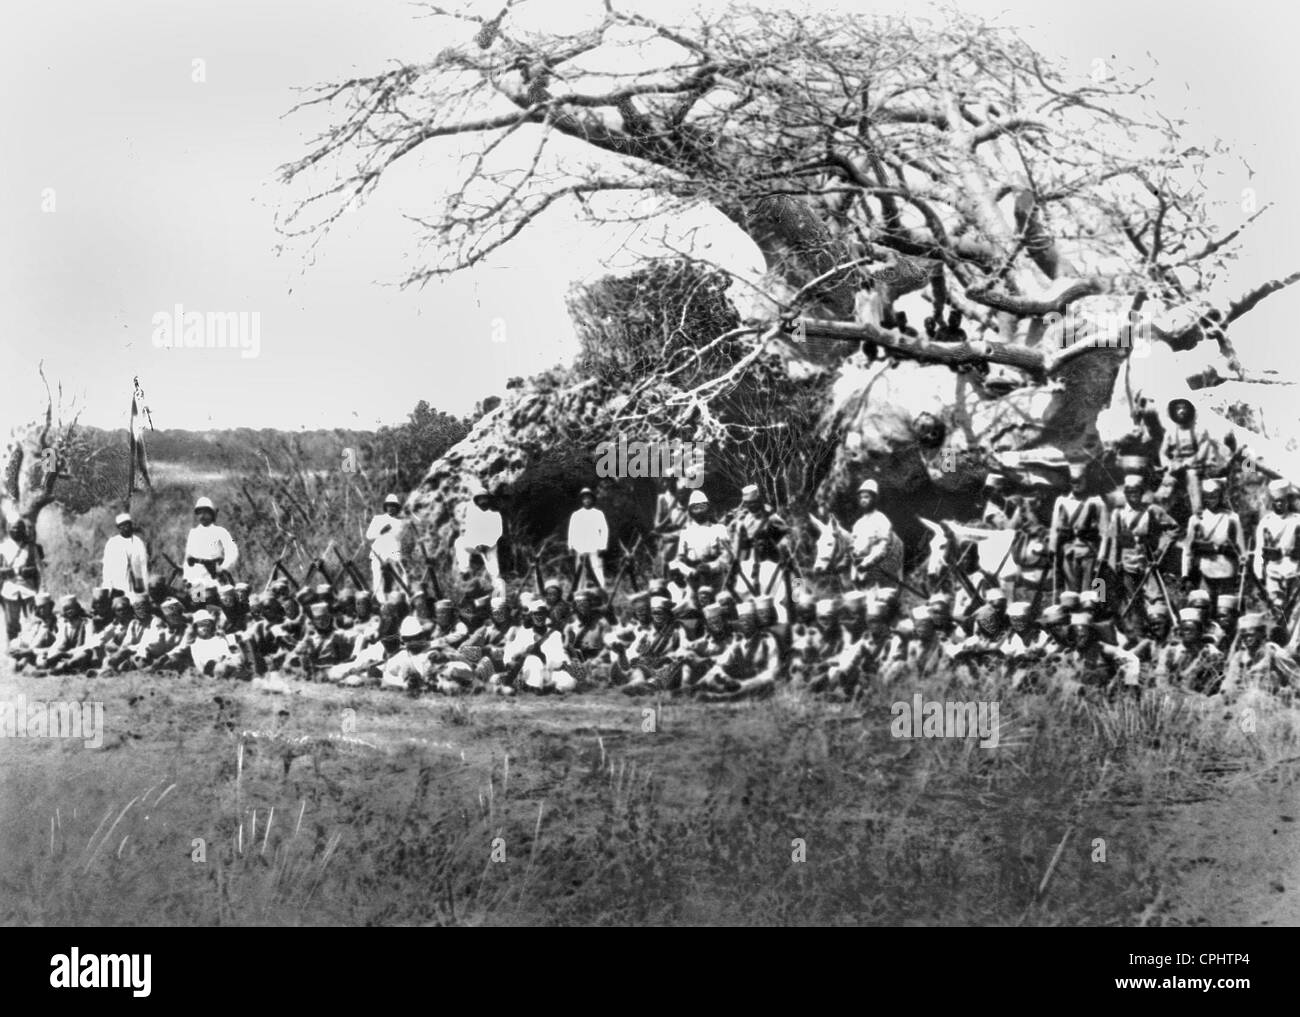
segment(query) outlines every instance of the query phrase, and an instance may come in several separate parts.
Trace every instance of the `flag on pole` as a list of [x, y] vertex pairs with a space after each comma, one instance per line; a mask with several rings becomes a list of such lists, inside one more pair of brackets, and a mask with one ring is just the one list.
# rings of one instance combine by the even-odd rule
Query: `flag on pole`
[[151, 417], [148, 408], [144, 403], [144, 394], [139, 385], [138, 378], [135, 378], [131, 402], [129, 435], [130, 475], [128, 490], [128, 501], [130, 494], [137, 490], [136, 482], [137, 476], [142, 480], [144, 489], [151, 489], [151, 481], [149, 477], [144, 432], [144, 422], [148, 421], [149, 429], [153, 428]]

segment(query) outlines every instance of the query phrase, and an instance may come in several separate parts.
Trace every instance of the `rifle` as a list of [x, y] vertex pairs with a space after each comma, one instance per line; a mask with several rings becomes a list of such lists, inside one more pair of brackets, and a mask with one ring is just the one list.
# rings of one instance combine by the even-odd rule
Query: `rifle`
[[425, 571], [422, 582], [426, 579], [430, 582], [436, 599], [443, 599], [443, 593], [435, 571], [434, 564], [427, 551], [422, 537], [417, 540], [416, 544], [420, 551], [425, 562]]
[[[1138, 598], [1142, 595], [1147, 580], [1151, 575], [1153, 571], [1159, 576], [1159, 566], [1174, 543], [1174, 535], [1170, 534], [1162, 539], [1161, 546], [1158, 550], [1159, 552], [1153, 559], [1142, 576], [1132, 596], [1116, 620], [1125, 618]], [[1163, 584], [1161, 580], [1161, 586], [1163, 591]]]
[[612, 603], [625, 573], [631, 564], [633, 558], [643, 542], [645, 534], [639, 534], [630, 553], [620, 540], [620, 548], [624, 551], [624, 555], [610, 592], [609, 601]]
[[364, 578], [356, 567], [352, 557], [344, 558], [340, 551], [335, 547], [334, 552], [343, 568], [350, 578], [357, 584], [357, 589], [369, 591], [370, 587], [369, 581]]
[[390, 566], [382, 561], [372, 547], [369, 552], [375, 559], [380, 561], [381, 567], [389, 568], [390, 573], [399, 586], [409, 599], [411, 595], [411, 588], [399, 569]]
[[173, 570], [166, 582], [167, 589], [170, 589], [176, 577], [184, 574], [182, 568], [176, 564], [174, 560], [165, 552], [160, 552], [163, 558]]

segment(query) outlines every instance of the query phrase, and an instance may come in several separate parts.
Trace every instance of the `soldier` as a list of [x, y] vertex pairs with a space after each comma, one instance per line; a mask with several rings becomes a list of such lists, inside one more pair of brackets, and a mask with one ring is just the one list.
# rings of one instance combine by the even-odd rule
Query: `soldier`
[[853, 590], [844, 595], [840, 608], [840, 631], [836, 649], [827, 669], [824, 684], [817, 684], [817, 690], [823, 688], [839, 696], [850, 695], [861, 681], [866, 651], [865, 643], [867, 638], [865, 609], [867, 598], [865, 591]]
[[236, 635], [243, 632], [247, 622], [247, 615], [236, 594], [235, 587], [231, 584], [222, 584], [217, 589], [217, 593], [223, 624], [220, 630], [222, 634]]
[[1213, 621], [1219, 626], [1223, 633], [1223, 646], [1231, 642], [1236, 633], [1238, 626], [1238, 613], [1239, 607], [1236, 594], [1222, 594], [1215, 598]]
[[35, 673], [39, 675], [52, 672], [58, 673], [59, 666], [83, 647], [89, 634], [89, 626], [86, 613], [74, 596], [69, 594], [60, 598], [58, 605], [59, 619], [53, 642], [37, 654], [35, 660]]
[[1182, 576], [1186, 586], [1191, 586], [1199, 577], [1212, 597], [1235, 591], [1238, 566], [1244, 562], [1246, 555], [1243, 531], [1238, 513], [1221, 508], [1222, 490], [1218, 481], [1207, 478], [1200, 487], [1205, 507], [1188, 521], [1183, 550]]
[[130, 618], [126, 629], [119, 639], [115, 648], [107, 648], [100, 667], [100, 673], [111, 673], [126, 669], [132, 665], [132, 658], [153, 621], [152, 605], [148, 593], [134, 593], [127, 598], [130, 612]]
[[1171, 425], [1166, 431], [1160, 455], [1167, 472], [1161, 494], [1165, 499], [1172, 494], [1172, 485], [1179, 480], [1184, 484], [1192, 516], [1201, 513], [1203, 492], [1201, 482], [1217, 460], [1217, 446], [1205, 428], [1196, 423], [1194, 406], [1187, 399], [1177, 398], [1167, 404]]
[[653, 596], [650, 601], [651, 624], [649, 628], [639, 631], [629, 644], [618, 642], [611, 645], [614, 655], [611, 678], [622, 685], [622, 691], [630, 696], [649, 694], [665, 688], [678, 676], [667, 662], [681, 650], [685, 642], [681, 628], [673, 617], [671, 600], [663, 596]]
[[1121, 580], [1125, 605], [1133, 601], [1141, 583], [1147, 603], [1159, 601], [1162, 595], [1159, 581], [1151, 568], [1152, 563], [1169, 544], [1161, 544], [1164, 537], [1173, 535], [1178, 525], [1160, 505], [1144, 503], [1145, 485], [1140, 474], [1125, 475], [1123, 489], [1125, 504], [1111, 515], [1100, 557]]
[[123, 512], [116, 516], [115, 523], [118, 532], [107, 540], [102, 561], [102, 584], [111, 591], [113, 597], [146, 591], [149, 579], [146, 547], [142, 539], [135, 534], [132, 518], [129, 513]]
[[501, 515], [491, 507], [491, 498], [481, 486], [475, 484], [470, 486], [471, 502], [466, 506], [463, 526], [453, 545], [457, 568], [463, 580], [467, 580], [471, 577], [472, 555], [477, 554], [481, 557], [485, 571], [491, 580], [496, 591], [502, 593], [498, 557], [498, 545], [503, 533]]
[[867, 479], [860, 484], [858, 490], [858, 503], [863, 512], [853, 525], [851, 532], [854, 582], [859, 585], [878, 586], [895, 577], [884, 573], [883, 566], [895, 540], [891, 522], [883, 512], [877, 509], [878, 485], [874, 479]]
[[680, 532], [690, 518], [685, 504], [689, 488], [679, 484], [675, 476], [670, 473], [662, 479], [656, 502], [653, 531], [657, 541], [656, 553], [661, 574], [666, 574], [667, 566], [676, 553]]
[[54, 641], [58, 627], [58, 622], [52, 597], [42, 590], [33, 597], [33, 609], [22, 621], [19, 632], [10, 640], [9, 654], [14, 663], [14, 672], [19, 673], [28, 664], [34, 663], [38, 654], [49, 647]]
[[393, 492], [384, 497], [380, 512], [373, 517], [365, 534], [365, 539], [371, 543], [370, 563], [372, 574], [372, 589], [381, 594], [386, 594], [399, 584], [398, 579], [410, 586], [407, 570], [404, 563], [405, 544], [408, 532], [408, 521], [400, 517], [401, 501]]
[[353, 654], [351, 659], [332, 666], [327, 672], [328, 680], [353, 686], [364, 684], [368, 676], [379, 673], [388, 651], [382, 639], [383, 609], [378, 615], [372, 611], [370, 594], [366, 591], [357, 591], [354, 597], [354, 624], [346, 634], [353, 640]]
[[1040, 628], [1047, 638], [1045, 649], [1045, 661], [1058, 663], [1073, 646], [1073, 640], [1070, 628], [1070, 616], [1060, 604], [1054, 604], [1047, 607], [1042, 613], [1039, 619]]
[[911, 638], [907, 640], [902, 657], [902, 667], [898, 668], [898, 675], [890, 674], [890, 680], [903, 676], [920, 681], [943, 671], [951, 662], [954, 646], [942, 637], [935, 623], [934, 615], [929, 606], [918, 606], [913, 609], [911, 619], [913, 629]]
[[163, 599], [158, 608], [159, 615], [154, 617], [135, 649], [132, 662], [137, 669], [159, 670], [173, 665], [172, 654], [178, 650], [187, 648], [190, 628], [189, 623], [184, 614], [180, 601], [173, 597]]
[[1268, 489], [1271, 502], [1270, 510], [1262, 517], [1257, 527], [1253, 565], [1254, 576], [1261, 583], [1268, 598], [1274, 605], [1280, 607], [1289, 603], [1299, 567], [1297, 563], [1300, 558], [1300, 543], [1297, 532], [1297, 524], [1300, 520], [1292, 510], [1290, 484], [1283, 479], [1269, 482]]
[[702, 490], [694, 490], [689, 500], [690, 519], [680, 533], [677, 554], [669, 567], [693, 587], [705, 582], [719, 590], [729, 585], [732, 550], [726, 529], [722, 524], [711, 522], [709, 500]]
[[218, 679], [235, 678], [246, 680], [251, 677], [251, 667], [242, 647], [233, 636], [217, 633], [213, 616], [207, 610], [198, 610], [192, 618], [196, 635], [188, 648], [191, 663], [199, 674], [214, 677]]
[[464, 622], [457, 618], [453, 602], [444, 598], [435, 602], [433, 610], [433, 626], [428, 635], [431, 650], [443, 652], [455, 650], [469, 635], [468, 629]]
[[580, 493], [580, 507], [571, 514], [568, 527], [567, 541], [569, 549], [574, 556], [574, 578], [579, 589], [585, 585], [588, 570], [596, 584], [603, 591], [605, 587], [605, 578], [603, 568], [603, 557], [609, 547], [609, 528], [605, 513], [595, 506], [595, 493], [590, 487], [584, 487]]
[[189, 532], [185, 546], [183, 578], [191, 589], [202, 589], [223, 582], [232, 582], [230, 573], [239, 558], [237, 546], [226, 529], [215, 524], [217, 512], [211, 499], [202, 496], [196, 501], [194, 509], [196, 524]]
[[1216, 692], [1222, 679], [1223, 655], [1215, 646], [1205, 644], [1203, 636], [1203, 624], [1200, 612], [1194, 608], [1185, 608], [1179, 611], [1179, 622], [1174, 642], [1164, 647], [1157, 656], [1154, 677], [1157, 686], [1175, 686], [1210, 695]]
[[951, 641], [955, 634], [960, 634], [963, 639], [964, 635], [953, 616], [951, 596], [943, 593], [935, 593], [928, 598], [927, 605], [937, 631], [941, 638]]
[[507, 602], [504, 597], [491, 597], [489, 604], [489, 613], [487, 621], [474, 630], [462, 645], [462, 651], [478, 649], [481, 655], [475, 667], [476, 676], [492, 688], [492, 678], [504, 670], [504, 651], [510, 626]]
[[1254, 689], [1270, 694], [1276, 694], [1285, 689], [1289, 693], [1300, 680], [1300, 667], [1292, 654], [1267, 638], [1267, 618], [1261, 613], [1250, 613], [1242, 616], [1238, 624], [1240, 635], [1239, 645], [1229, 657], [1221, 690], [1226, 701], [1231, 702], [1249, 690]]
[[714, 662], [699, 683], [702, 698], [709, 700], [727, 700], [768, 694], [773, 691], [780, 664], [780, 654], [774, 637], [758, 626], [755, 604], [746, 601], [737, 606], [737, 629], [732, 640]]
[[[521, 680], [520, 688], [541, 694], [573, 692], [578, 685], [569, 668], [569, 661], [564, 645], [562, 632], [551, 624], [550, 614], [544, 601], [537, 601], [532, 604], [529, 614], [530, 626], [517, 629], [514, 641], [507, 644], [504, 656], [506, 667]], [[514, 679], [507, 684], [516, 685]]]
[[22, 618], [31, 610], [32, 603], [40, 587], [40, 571], [43, 560], [43, 552], [32, 536], [25, 520], [19, 519], [10, 524], [8, 536], [0, 544], [0, 600], [3, 604], [7, 633], [10, 641], [17, 636]]
[[1099, 640], [1090, 615], [1083, 611], [1071, 616], [1070, 623], [1073, 646], [1063, 655], [1062, 684], [1064, 691], [1083, 694], [1090, 690], [1102, 691], [1112, 697], [1121, 687], [1132, 694], [1140, 692], [1140, 663], [1133, 653]]
[[353, 659], [353, 640], [335, 628], [331, 605], [325, 600], [318, 600], [309, 606], [310, 627], [288, 657], [285, 665], [287, 670], [300, 670], [309, 681], [316, 681], [321, 670], [328, 674], [328, 669]]
[[832, 598], [824, 598], [815, 602], [814, 613], [814, 624], [804, 627], [797, 626], [792, 639], [789, 670], [791, 682], [797, 685], [807, 685], [812, 691], [819, 691], [824, 685], [828, 666], [840, 649], [841, 632], [837, 618], [837, 602]]
[[96, 587], [92, 594], [92, 610], [87, 632], [81, 646], [71, 654], [55, 669], [55, 673], [69, 673], [83, 671], [95, 672], [105, 657], [108, 647], [115, 649], [125, 632], [131, 616], [129, 601], [124, 597], [109, 599], [105, 587]]
[[1035, 691], [1041, 684], [1043, 677], [1042, 663], [1053, 649], [1051, 637], [1039, 628], [1032, 616], [1030, 602], [1019, 601], [1009, 605], [1007, 610], [1008, 630], [997, 646], [1004, 661], [1004, 678], [1013, 690]]
[[427, 636], [421, 623], [414, 616], [409, 616], [401, 621], [398, 630], [400, 648], [384, 665], [380, 680], [381, 687], [412, 692], [419, 691], [423, 683], [428, 651]]
[[611, 630], [607, 620], [595, 610], [595, 595], [591, 589], [581, 588], [574, 595], [574, 614], [564, 627], [563, 633], [566, 652], [586, 673], [586, 680], [603, 683], [609, 678], [610, 662], [605, 640]]
[[784, 572], [783, 563], [790, 550], [789, 526], [770, 505], [763, 502], [757, 485], [749, 484], [742, 489], [740, 509], [733, 523], [732, 540], [737, 556], [740, 574], [745, 577], [744, 589], [753, 591], [754, 596], [775, 594], [779, 620], [784, 623], [788, 617], [785, 606], [789, 596], [789, 578], [787, 573], [779, 585], [776, 580]]
[[1168, 641], [1171, 627], [1171, 618], [1167, 607], [1162, 601], [1150, 604], [1144, 617], [1144, 629], [1142, 634], [1130, 648], [1141, 664], [1149, 668], [1154, 668], [1158, 655]]
[[1101, 536], [1108, 526], [1107, 509], [1101, 497], [1087, 495], [1086, 463], [1070, 463], [1070, 490], [1065, 494], [1058, 496], [1053, 506], [1049, 534], [1049, 553], [1061, 569], [1064, 586], [1078, 592], [1090, 586], [1095, 573]]

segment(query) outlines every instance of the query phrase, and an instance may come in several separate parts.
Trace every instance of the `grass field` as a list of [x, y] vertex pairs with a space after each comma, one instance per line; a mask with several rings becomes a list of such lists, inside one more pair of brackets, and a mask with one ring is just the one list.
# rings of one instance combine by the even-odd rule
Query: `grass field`
[[[964, 739], [895, 739], [890, 732], [892, 692], [881, 690], [855, 708], [781, 694], [766, 702], [724, 705], [631, 700], [612, 692], [565, 699], [447, 699], [265, 679], [245, 684], [133, 674], [112, 679], [1, 677], [0, 700], [101, 701], [104, 712], [103, 746], [93, 750], [72, 739], [0, 738], [0, 920], [12, 924], [1047, 924], [1183, 924], [1217, 920], [1225, 871], [1260, 884], [1263, 903], [1278, 907], [1267, 862], [1228, 855], [1245, 820], [1279, 823], [1269, 811], [1294, 798], [1296, 724], [1290, 711], [1261, 714], [1258, 731], [1244, 734], [1234, 720], [1173, 701], [1097, 708], [1037, 696], [1001, 697], [1001, 740], [994, 750]], [[931, 687], [925, 697], [988, 700], [992, 689]], [[1189, 837], [1211, 837], [1218, 823], [1226, 846], [1187, 854]], [[1245, 920], [1260, 920], [1264, 905], [1245, 901]], [[1281, 850], [1276, 867], [1296, 858]]]

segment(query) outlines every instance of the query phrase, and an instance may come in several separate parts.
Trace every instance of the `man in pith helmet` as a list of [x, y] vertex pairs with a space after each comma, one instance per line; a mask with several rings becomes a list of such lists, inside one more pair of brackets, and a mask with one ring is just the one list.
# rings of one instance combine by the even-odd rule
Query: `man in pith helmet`
[[404, 553], [409, 522], [401, 516], [401, 501], [396, 494], [388, 493], [381, 504], [381, 512], [372, 518], [364, 538], [371, 543], [370, 563], [372, 574], [372, 589], [378, 594], [386, 594], [399, 586], [398, 577], [409, 586], [408, 575], [404, 561]]
[[217, 511], [210, 497], [199, 497], [194, 506], [195, 525], [190, 531], [185, 545], [183, 579], [193, 589], [219, 585], [220, 581], [233, 582], [230, 573], [239, 559], [238, 549], [229, 532], [223, 527], [216, 525]]

